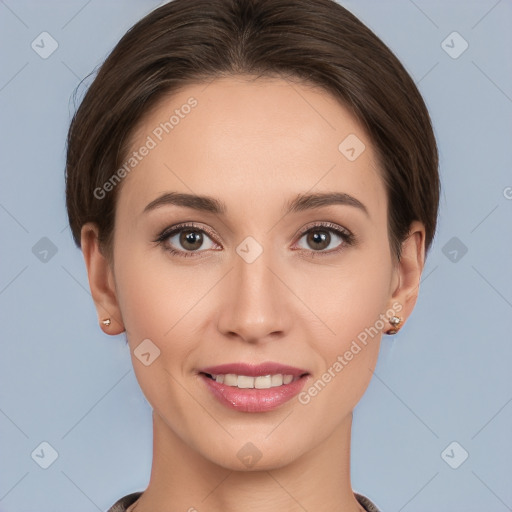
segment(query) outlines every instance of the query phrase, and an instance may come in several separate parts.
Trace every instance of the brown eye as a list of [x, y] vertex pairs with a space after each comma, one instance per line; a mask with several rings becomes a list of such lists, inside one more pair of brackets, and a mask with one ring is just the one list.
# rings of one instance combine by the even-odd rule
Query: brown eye
[[199, 249], [203, 242], [203, 234], [196, 230], [182, 230], [179, 235], [179, 243], [184, 249], [193, 251]]
[[161, 233], [155, 241], [163, 246], [165, 250], [174, 255], [186, 257], [194, 256], [205, 252], [209, 249], [215, 249], [217, 244], [215, 244], [205, 230], [191, 225], [178, 225]]
[[[330, 254], [341, 250], [346, 246], [352, 245], [355, 239], [354, 235], [346, 229], [330, 223], [326, 224], [319, 224], [303, 232], [299, 241], [299, 248], [307, 251], [311, 253]], [[302, 239], [305, 239], [305, 245], [300, 244]]]
[[322, 250], [328, 247], [331, 240], [331, 236], [329, 232], [316, 230], [314, 231], [310, 231], [307, 235], [307, 242], [310, 247], [314, 248], [314, 250]]

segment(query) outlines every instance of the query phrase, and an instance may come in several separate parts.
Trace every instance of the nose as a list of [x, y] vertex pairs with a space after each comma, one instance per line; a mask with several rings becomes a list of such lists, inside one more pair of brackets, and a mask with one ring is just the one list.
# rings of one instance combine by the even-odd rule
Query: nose
[[283, 283], [286, 279], [275, 263], [271, 261], [272, 256], [269, 251], [264, 250], [255, 261], [249, 262], [242, 257], [235, 255], [234, 260], [234, 267], [222, 284], [218, 322], [218, 330], [227, 337], [238, 338], [248, 343], [262, 343], [277, 339], [284, 336], [290, 327], [291, 313], [291, 292]]

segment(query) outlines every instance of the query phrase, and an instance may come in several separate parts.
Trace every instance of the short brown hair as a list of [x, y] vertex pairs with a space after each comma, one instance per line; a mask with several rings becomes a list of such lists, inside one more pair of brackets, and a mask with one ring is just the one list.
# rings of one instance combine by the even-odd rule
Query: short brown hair
[[413, 80], [389, 48], [368, 28], [346, 9], [333, 0], [173, 0], [150, 13], [134, 25], [121, 39], [102, 65], [71, 122], [67, 140], [66, 179], [66, 204], [74, 242], [80, 247], [80, 231], [84, 223], [92, 221], [98, 225], [100, 242], [107, 253], [111, 254], [116, 200], [120, 187], [116, 187], [100, 200], [93, 192], [106, 183], [125, 158], [131, 136], [142, 117], [163, 97], [187, 85], [230, 75], [289, 76], [320, 86], [343, 103], [365, 127], [376, 150], [388, 196], [388, 220], [390, 245], [399, 259], [401, 244], [408, 234], [411, 222], [417, 219], [425, 224], [426, 232], [425, 248], [428, 252], [436, 229], [440, 188], [437, 145], [426, 106]]

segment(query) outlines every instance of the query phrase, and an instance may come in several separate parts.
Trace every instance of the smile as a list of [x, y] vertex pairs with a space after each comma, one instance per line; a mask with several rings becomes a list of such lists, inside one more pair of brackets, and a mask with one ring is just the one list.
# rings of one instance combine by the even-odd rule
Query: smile
[[301, 377], [288, 374], [279, 374], [260, 376], [255, 377], [251, 376], [232, 374], [220, 374], [216, 375], [204, 373], [205, 375], [218, 383], [232, 387], [236, 387], [240, 389], [249, 389], [253, 388], [258, 389], [266, 389], [286, 385], [299, 379]]

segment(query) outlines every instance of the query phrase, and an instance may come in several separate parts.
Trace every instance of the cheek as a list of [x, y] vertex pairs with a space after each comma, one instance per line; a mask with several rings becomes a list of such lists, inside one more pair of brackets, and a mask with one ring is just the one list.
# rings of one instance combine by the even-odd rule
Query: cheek
[[[328, 337], [334, 341], [329, 346], [340, 348], [367, 328], [375, 325], [380, 315], [386, 311], [390, 296], [390, 285], [392, 273], [392, 264], [390, 256], [381, 248], [380, 243], [363, 250], [351, 250], [346, 253], [337, 265], [320, 268], [303, 269], [302, 277], [297, 276], [296, 282], [301, 284], [300, 296], [307, 297], [307, 303], [326, 325]], [[381, 319], [376, 326], [382, 331], [383, 326]]]
[[[116, 268], [116, 279], [119, 284], [118, 299], [127, 334], [134, 371], [140, 387], [144, 395], [153, 408], [166, 410], [172, 418], [186, 418], [189, 398], [183, 387], [184, 366], [190, 353], [198, 342], [191, 329], [189, 315], [194, 312], [193, 307], [200, 298], [199, 292], [190, 292], [189, 279], [179, 279], [179, 271], [173, 272], [165, 271], [164, 258], [159, 261], [146, 255], [137, 255], [136, 251], [126, 252], [130, 257], [119, 261]], [[143, 352], [139, 347], [149, 347], [150, 363], [146, 366], [138, 356]], [[140, 345], [146, 339], [152, 340], [150, 344]]]
[[317, 312], [323, 323], [312, 329], [310, 335], [317, 345], [316, 350], [321, 356], [320, 374], [329, 382], [326, 387], [330, 388], [318, 402], [318, 406], [328, 408], [327, 394], [340, 410], [350, 410], [359, 400], [369, 383], [378, 357], [381, 333], [387, 326], [380, 316], [387, 311], [390, 297], [390, 283], [392, 272], [391, 256], [376, 242], [373, 248], [363, 251], [355, 251], [346, 257], [342, 265], [330, 269], [327, 274], [320, 276], [317, 272], [315, 281], [309, 282], [308, 289], [303, 291], [312, 310]]
[[160, 337], [171, 328], [174, 322], [172, 317], [168, 316], [169, 312], [180, 308], [180, 302], [176, 299], [182, 296], [186, 289], [186, 284], [183, 279], [179, 279], [179, 270], [172, 271], [172, 262], [166, 259], [162, 249], [142, 239], [146, 235], [135, 230], [131, 231], [129, 220], [124, 222], [116, 232], [114, 258], [117, 297], [128, 332], [148, 337], [150, 332], [142, 332], [146, 329]]
[[145, 339], [150, 339], [160, 350], [161, 363], [168, 358], [174, 367], [184, 357], [183, 353], [191, 348], [190, 341], [181, 332], [186, 324], [187, 314], [200, 299], [199, 290], [192, 292], [189, 279], [180, 278], [179, 268], [170, 273], [169, 266], [173, 264], [158, 255], [154, 250], [149, 253], [126, 247], [120, 247], [119, 252], [120, 256], [116, 264], [116, 281], [119, 285], [117, 291], [117, 296], [129, 342], [132, 352]]
[[382, 331], [382, 320], [377, 323], [380, 314], [384, 312], [389, 299], [389, 284], [390, 274], [379, 266], [372, 268], [361, 260], [335, 283], [337, 292], [333, 295], [337, 298], [337, 310], [333, 309], [331, 313], [337, 334], [345, 341], [355, 338], [366, 329], [376, 325]]
[[[320, 438], [332, 431], [339, 424], [340, 420], [353, 410], [367, 389], [377, 362], [383, 325], [380, 314], [385, 312], [386, 304], [386, 280], [381, 278], [377, 283], [373, 275], [353, 276], [348, 272], [343, 278], [332, 282], [331, 286], [336, 288], [336, 293], [332, 293], [333, 300], [324, 301], [323, 314], [322, 318], [335, 334], [326, 331], [323, 326], [310, 334], [316, 341], [315, 351], [319, 354], [319, 364], [315, 365], [318, 370], [298, 398], [305, 412], [302, 416], [304, 423], [304, 431], [317, 433], [309, 441], [314, 442], [315, 436]], [[321, 427], [315, 418], [323, 418]]]

